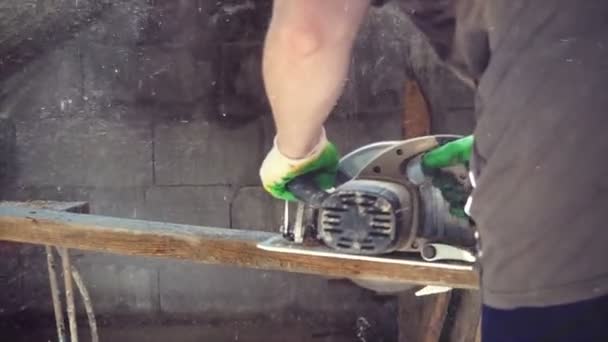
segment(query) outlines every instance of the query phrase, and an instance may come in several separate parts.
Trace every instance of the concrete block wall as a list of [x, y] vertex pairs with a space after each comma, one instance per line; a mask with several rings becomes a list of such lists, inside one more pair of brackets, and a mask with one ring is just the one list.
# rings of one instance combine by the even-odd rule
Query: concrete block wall
[[[17, 144], [15, 181], [0, 192], [5, 199], [88, 200], [94, 214], [203, 225], [277, 231], [283, 205], [262, 192], [256, 172], [275, 135], [261, 81], [260, 60], [263, 37], [270, 13], [270, 1], [173, 1], [133, 0], [109, 7], [89, 25], [58, 45], [50, 47], [10, 77], [1, 78], [0, 113], [15, 122]], [[243, 315], [293, 313], [383, 319], [395, 302], [378, 300], [376, 296], [349, 283], [309, 276], [167, 261], [77, 252], [74, 258], [88, 283], [99, 314], [130, 313], [154, 319], [176, 315], [197, 315], [207, 318]], [[404, 85], [407, 76], [419, 78], [434, 110], [433, 125], [437, 132], [465, 133], [472, 128], [472, 93], [440, 66], [424, 40], [395, 4], [372, 10], [358, 39], [345, 92], [327, 126], [329, 135], [344, 152], [373, 141], [399, 139]], [[2, 268], [19, 269], [9, 282], [9, 291], [3, 292], [6, 313], [31, 310], [51, 313], [42, 248], [28, 246], [19, 248], [18, 258]]]

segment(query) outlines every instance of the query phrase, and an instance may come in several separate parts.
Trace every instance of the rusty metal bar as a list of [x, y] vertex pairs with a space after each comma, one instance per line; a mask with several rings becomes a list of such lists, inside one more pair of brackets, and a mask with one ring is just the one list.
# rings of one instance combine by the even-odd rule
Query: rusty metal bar
[[66, 337], [66, 330], [62, 308], [62, 305], [60, 295], [60, 291], [58, 285], [56, 268], [56, 264], [52, 249], [50, 246], [46, 245], [45, 248], [47, 260], [47, 266], [49, 277], [49, 281], [54, 313], [56, 324], [57, 333], [57, 337], [59, 342], [67, 342]]
[[71, 271], [72, 277], [81, 295], [87, 316], [88, 320], [91, 337], [91, 342], [99, 342], [98, 330], [94, 311], [91, 298], [89, 293], [80, 274], [76, 268], [72, 264]]
[[70, 336], [70, 342], [78, 342], [78, 333], [76, 316], [74, 295], [72, 279], [71, 264], [69, 256], [69, 252], [67, 248], [58, 248], [58, 250], [62, 260], [62, 267], [64, 282], [66, 301], [68, 320], [69, 324]]

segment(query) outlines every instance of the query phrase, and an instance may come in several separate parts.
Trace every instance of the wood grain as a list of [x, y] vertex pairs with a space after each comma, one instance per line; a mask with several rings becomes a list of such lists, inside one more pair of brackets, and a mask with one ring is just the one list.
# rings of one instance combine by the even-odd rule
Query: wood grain
[[420, 297], [415, 296], [413, 291], [399, 294], [399, 309], [398, 313], [399, 329], [399, 342], [408, 342], [412, 341], [421, 342], [439, 342], [444, 329], [444, 323], [447, 316], [447, 309], [449, 305], [451, 297], [451, 292], [448, 292], [435, 295]]
[[211, 264], [233, 265], [252, 268], [314, 274], [325, 276], [404, 282], [404, 283], [441, 285], [459, 288], [475, 288], [478, 284], [476, 273], [469, 271], [438, 269], [421, 266], [407, 266], [366, 261], [327, 258], [274, 253], [261, 250], [256, 247], [257, 243], [276, 235], [272, 233], [242, 230], [204, 227], [60, 212], [26, 208], [0, 204], [0, 240], [39, 244], [46, 244], [70, 248], [119, 254], [130, 255], [173, 258]]
[[454, 342], [472, 342], [476, 341], [478, 333], [481, 313], [481, 300], [479, 291], [454, 291], [454, 296], [457, 296], [457, 304], [454, 311], [454, 321], [449, 336], [449, 341]]
[[422, 332], [419, 342], [437, 342], [440, 340], [444, 327], [444, 323], [447, 315], [452, 292], [446, 292], [432, 296], [432, 301], [426, 305], [423, 315], [422, 324], [419, 328]]

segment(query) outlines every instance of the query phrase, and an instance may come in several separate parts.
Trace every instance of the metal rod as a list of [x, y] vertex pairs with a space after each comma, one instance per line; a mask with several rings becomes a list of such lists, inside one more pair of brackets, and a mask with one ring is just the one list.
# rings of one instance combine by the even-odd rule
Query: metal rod
[[297, 243], [303, 243], [305, 231], [304, 233], [304, 207], [305, 207], [304, 203], [300, 202], [298, 202], [297, 207], [293, 233], [294, 237], [294, 242]]
[[74, 295], [71, 273], [71, 267], [70, 262], [69, 253], [67, 248], [58, 248], [60, 255], [62, 259], [62, 266], [64, 281], [66, 299], [68, 319], [69, 323], [70, 333], [70, 342], [78, 342], [78, 336], [76, 316], [75, 308]]
[[72, 265], [71, 267], [72, 275], [74, 281], [82, 297], [89, 324], [91, 337], [91, 342], [99, 342], [98, 332], [96, 320], [90, 295], [78, 270]]
[[282, 232], [283, 235], [286, 236], [289, 234], [289, 201], [285, 200], [284, 205], [283, 221]]
[[45, 249], [47, 258], [47, 266], [49, 277], [49, 281], [56, 325], [58, 342], [66, 342], [66, 330], [62, 308], [62, 306], [58, 284], [56, 270], [56, 264], [52, 249], [49, 245], [45, 245]]

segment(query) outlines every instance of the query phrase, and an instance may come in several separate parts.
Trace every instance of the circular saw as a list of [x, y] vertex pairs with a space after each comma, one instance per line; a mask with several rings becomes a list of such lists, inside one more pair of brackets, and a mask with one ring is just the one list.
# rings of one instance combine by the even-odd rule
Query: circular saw
[[[422, 172], [421, 159], [423, 154], [437, 147], [461, 137], [452, 135], [434, 135], [400, 141], [380, 142], [364, 146], [344, 156], [340, 161], [336, 187], [326, 191], [318, 188], [310, 175], [299, 177], [288, 184], [288, 188], [299, 200], [295, 214], [290, 210], [291, 204], [286, 201], [284, 219], [280, 236], [260, 243], [258, 247], [267, 250], [285, 253], [293, 253], [343, 258], [370, 259], [383, 262], [398, 262], [410, 264], [422, 263], [428, 266], [470, 269], [475, 260], [476, 233], [471, 221], [466, 217], [453, 214], [438, 188], [433, 185], [433, 179]], [[468, 169], [463, 165], [441, 169], [442, 177], [449, 177], [456, 190], [467, 196], [472, 190], [468, 177]]]

